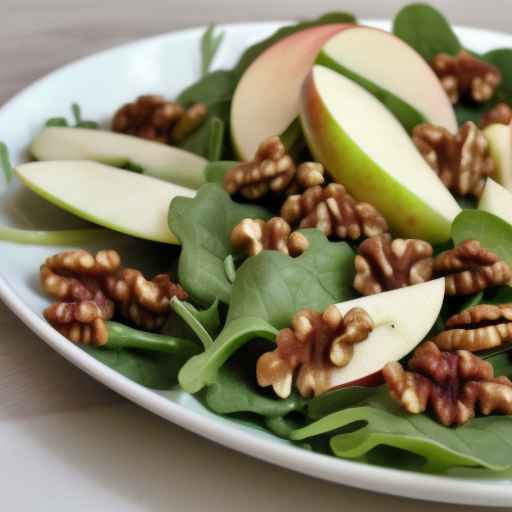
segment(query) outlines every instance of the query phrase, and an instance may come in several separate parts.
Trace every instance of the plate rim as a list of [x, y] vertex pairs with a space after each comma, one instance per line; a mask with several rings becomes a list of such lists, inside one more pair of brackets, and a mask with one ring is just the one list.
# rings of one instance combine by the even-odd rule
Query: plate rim
[[[49, 346], [72, 364], [111, 389], [145, 409], [210, 440], [237, 451], [275, 465], [328, 481], [380, 493], [430, 501], [472, 505], [503, 506], [512, 504], [512, 484], [498, 481], [435, 475], [376, 466], [308, 451], [294, 446], [276, 442], [256, 436], [249, 431], [239, 429], [230, 420], [220, 416], [209, 418], [134, 382], [98, 361], [62, 336], [27, 306], [0, 271], [0, 298], [15, 315]], [[148, 43], [155, 43], [171, 36], [181, 37], [195, 35], [207, 28], [199, 26], [151, 36], [108, 48], [65, 64], [33, 82], [0, 106], [0, 112], [13, 108], [36, 88], [57, 75], [89, 60]], [[244, 23], [230, 23], [217, 25], [224, 29], [252, 29], [271, 27], [289, 23], [287, 20]], [[456, 31], [464, 31], [496, 37], [511, 37], [508, 33], [469, 27], [455, 26]], [[387, 20], [363, 19], [362, 23], [389, 24]]]

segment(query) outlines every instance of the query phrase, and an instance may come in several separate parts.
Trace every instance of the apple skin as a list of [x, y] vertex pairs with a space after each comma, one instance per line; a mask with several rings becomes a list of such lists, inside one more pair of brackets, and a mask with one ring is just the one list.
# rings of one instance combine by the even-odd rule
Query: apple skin
[[482, 131], [489, 144], [490, 153], [496, 164], [496, 173], [495, 178], [497, 182], [508, 190], [512, 192], [512, 123], [507, 125], [501, 124], [494, 124], [487, 127]]
[[349, 24], [328, 24], [303, 30], [284, 38], [264, 51], [247, 69], [238, 84], [233, 97], [230, 117], [231, 135], [235, 152], [240, 160], [252, 160], [258, 146], [265, 138], [285, 132], [299, 114], [299, 99], [301, 87], [304, 79], [314, 63], [319, 51], [327, 40], [338, 32], [356, 26]]
[[[428, 205], [423, 199], [406, 188], [372, 160], [343, 130], [332, 116], [316, 88], [313, 69], [307, 76], [302, 88], [300, 117], [304, 133], [309, 147], [315, 158], [325, 166], [336, 181], [344, 185], [357, 200], [367, 202], [373, 205], [385, 216], [393, 233], [400, 237], [421, 239], [434, 243], [446, 242], [450, 237], [451, 223], [460, 210], [452, 197], [451, 213], [448, 217], [442, 216]], [[444, 186], [439, 181], [441, 193], [446, 193]], [[429, 169], [425, 172], [433, 172]]]
[[353, 381], [338, 386], [338, 388], [342, 388], [359, 386], [364, 387], [376, 387], [381, 385], [384, 383], [384, 379], [383, 375], [382, 370], [379, 370], [374, 373]]

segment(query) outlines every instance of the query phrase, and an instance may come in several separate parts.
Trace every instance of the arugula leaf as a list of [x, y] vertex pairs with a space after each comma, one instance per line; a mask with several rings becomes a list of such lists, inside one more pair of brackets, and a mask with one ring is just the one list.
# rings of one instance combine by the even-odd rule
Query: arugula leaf
[[228, 414], [242, 412], [249, 412], [268, 417], [279, 417], [284, 416], [294, 411], [303, 409], [307, 401], [295, 394], [284, 400], [265, 396], [255, 382], [249, 379], [241, 364], [240, 357], [225, 365], [219, 370], [215, 383], [208, 387], [205, 393], [205, 402], [211, 410], [219, 414]]
[[423, 457], [426, 461], [423, 470], [440, 471], [453, 467], [467, 466], [472, 467], [478, 466], [498, 471], [512, 467], [512, 443], [508, 441], [512, 435], [512, 418], [503, 416], [493, 416], [477, 418], [458, 428], [446, 428], [425, 415], [411, 415], [402, 410], [384, 391], [362, 402], [358, 405], [326, 416], [311, 424], [292, 433], [291, 439], [300, 440], [330, 432], [360, 422], [365, 422], [364, 426], [352, 432], [334, 435], [330, 441], [331, 448], [335, 455], [346, 458], [359, 458], [368, 454], [376, 447], [384, 445], [408, 451]]
[[13, 169], [10, 161], [8, 149], [6, 144], [0, 141], [0, 166], [3, 172], [7, 183], [11, 182], [13, 175]]
[[[110, 350], [92, 347], [85, 347], [84, 349], [87, 353], [107, 366], [117, 371], [126, 377], [140, 384], [153, 389], [171, 389], [177, 382], [177, 376], [180, 369], [187, 359], [192, 355], [197, 352], [197, 349], [187, 353], [183, 352], [172, 354], [145, 352], [134, 350], [123, 349], [115, 350]], [[191, 343], [191, 347], [195, 346]]]
[[210, 137], [208, 151], [208, 161], [218, 161], [221, 157], [223, 149], [224, 135], [224, 123], [219, 117], [213, 117], [210, 123]]
[[352, 283], [354, 274], [354, 254], [348, 245], [342, 242], [334, 243], [329, 241], [318, 229], [309, 229], [300, 231], [309, 239], [310, 245], [307, 251], [297, 258], [292, 258], [277, 251], [263, 251], [256, 256], [246, 260], [237, 271], [231, 294], [231, 300], [226, 325], [219, 336], [205, 352], [191, 359], [183, 368], [179, 375], [180, 385], [188, 392], [195, 393], [208, 384], [215, 382], [218, 370], [235, 352], [247, 342], [257, 338], [274, 339], [278, 329], [288, 326], [292, 317], [299, 309], [306, 308], [322, 310], [330, 304], [341, 302], [353, 297]]
[[475, 239], [479, 241], [482, 246], [494, 252], [503, 260], [510, 265], [512, 265], [512, 225], [498, 217], [490, 213], [478, 210], [464, 210], [454, 220], [452, 226], [452, 238], [455, 244], [457, 244], [469, 239]]
[[270, 214], [264, 209], [254, 206], [235, 203], [224, 190], [215, 184], [204, 184], [194, 198], [176, 197], [171, 203], [169, 211], [169, 226], [178, 238], [182, 246], [178, 272], [180, 282], [190, 295], [201, 304], [209, 305], [218, 298], [221, 302], [229, 303], [232, 286], [225, 273], [224, 260], [231, 252], [230, 234], [235, 225], [245, 218], [269, 218]]
[[408, 5], [399, 11], [394, 20], [393, 25], [393, 33], [417, 51], [429, 63], [436, 54], [443, 52], [452, 55], [457, 54], [462, 48], [461, 44], [452, 29], [449, 23], [441, 13], [434, 8], [426, 4], [418, 3]]
[[265, 320], [278, 329], [288, 326], [294, 314], [300, 309], [307, 308], [322, 310], [331, 304], [350, 299], [354, 296], [352, 285], [354, 274], [354, 252], [345, 242], [330, 242], [319, 230], [313, 229], [300, 230], [308, 239], [310, 243], [308, 250], [297, 258], [292, 258], [277, 251], [263, 251], [255, 257], [247, 259], [238, 270], [233, 286], [227, 322], [249, 316], [256, 316]]
[[203, 76], [207, 74], [211, 64], [225, 36], [225, 32], [221, 32], [217, 35], [215, 35], [215, 24], [210, 24], [204, 33], [201, 40], [201, 75]]

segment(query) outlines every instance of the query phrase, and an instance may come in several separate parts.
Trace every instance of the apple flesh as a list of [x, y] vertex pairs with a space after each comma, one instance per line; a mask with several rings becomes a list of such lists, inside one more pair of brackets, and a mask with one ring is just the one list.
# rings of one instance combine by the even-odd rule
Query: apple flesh
[[333, 369], [329, 376], [328, 389], [358, 385], [376, 385], [381, 383], [381, 371], [387, 363], [400, 360], [414, 349], [425, 338], [435, 322], [440, 312], [444, 297], [445, 286], [444, 277], [424, 283], [360, 298], [335, 305], [344, 314], [354, 307], [362, 307], [374, 321], [374, 329], [365, 341], [355, 344], [353, 358], [346, 367]]
[[490, 153], [496, 164], [496, 180], [508, 190], [512, 191], [512, 123], [508, 125], [500, 124], [494, 124], [487, 127], [483, 132], [489, 144]]
[[298, 32], [281, 40], [262, 53], [247, 69], [236, 88], [231, 105], [231, 133], [234, 147], [240, 160], [249, 160], [253, 158], [259, 144], [269, 136], [279, 135], [286, 131], [299, 114], [299, 99], [302, 83], [313, 65], [319, 51], [328, 39], [348, 25], [338, 24], [331, 24], [311, 28]]
[[356, 199], [372, 204], [384, 215], [395, 235], [426, 240], [433, 243], [449, 240], [451, 223], [460, 211], [458, 204], [417, 150], [406, 131], [393, 115], [375, 97], [351, 80], [323, 66], [315, 66], [305, 80], [301, 96], [301, 120], [308, 145], [317, 160], [324, 165], [338, 182], [343, 184]]
[[441, 85], [439, 80], [425, 60], [413, 49], [394, 35], [382, 30], [361, 26], [355, 26], [338, 33], [329, 39], [322, 49], [316, 62], [342, 74], [353, 80], [373, 94], [389, 108], [408, 131], [421, 122], [427, 122], [441, 126], [453, 133], [457, 132], [457, 124], [452, 105]]
[[62, 127], [46, 127], [34, 139], [29, 150], [34, 158], [41, 161], [68, 160], [90, 160], [114, 166], [122, 166], [128, 164], [133, 164], [141, 167], [144, 174], [191, 188], [197, 189], [205, 182], [204, 171], [207, 161], [203, 158], [186, 151], [159, 143], [150, 141], [133, 136], [99, 130]]
[[180, 244], [168, 227], [167, 220], [169, 205], [172, 199], [177, 196], [191, 197], [195, 194], [194, 190], [161, 181], [157, 179], [97, 163], [85, 161], [51, 161], [24, 164], [17, 167], [14, 171], [24, 185], [51, 203], [84, 219], [109, 229], [144, 239], [173, 244]]
[[512, 193], [501, 185], [497, 183], [492, 179], [488, 178], [477, 208], [497, 216], [512, 225]]

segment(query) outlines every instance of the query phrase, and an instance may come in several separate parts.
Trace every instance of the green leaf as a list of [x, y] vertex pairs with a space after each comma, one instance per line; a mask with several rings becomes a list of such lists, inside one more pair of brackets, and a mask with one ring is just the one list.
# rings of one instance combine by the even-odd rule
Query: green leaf
[[188, 326], [202, 343], [205, 350], [209, 348], [214, 343], [208, 331], [204, 327], [194, 314], [193, 311], [186, 307], [184, 302], [180, 301], [176, 296], [171, 299], [171, 306], [174, 311]]
[[264, 251], [254, 257], [247, 259], [238, 269], [231, 295], [231, 302], [227, 322], [249, 316], [256, 316], [263, 319], [278, 329], [288, 326], [294, 314], [300, 309], [307, 308], [322, 310], [329, 305], [347, 300], [354, 296], [352, 285], [354, 274], [354, 252], [345, 242], [330, 242], [319, 230], [313, 229], [300, 230], [309, 240], [310, 246], [300, 257], [292, 258], [277, 251]]
[[423, 457], [426, 462], [423, 469], [433, 471], [441, 471], [453, 467], [467, 466], [472, 467], [478, 466], [497, 471], [512, 468], [512, 417], [494, 416], [477, 418], [458, 428], [449, 428], [441, 425], [425, 415], [410, 415], [403, 410], [384, 392], [356, 406], [325, 416], [314, 423], [296, 431], [290, 436], [294, 440], [301, 440], [333, 431], [360, 422], [364, 422], [364, 426], [352, 432], [334, 435], [330, 442], [332, 451], [339, 457], [357, 459], [369, 454], [374, 448], [383, 445], [405, 450]]
[[284, 416], [294, 411], [303, 409], [307, 401], [295, 394], [284, 400], [265, 396], [254, 380], [249, 378], [241, 364], [240, 357], [236, 359], [225, 365], [219, 370], [215, 383], [208, 387], [205, 393], [205, 400], [208, 407], [213, 411], [219, 414], [228, 414], [242, 412], [249, 412], [268, 417], [279, 417]]
[[207, 309], [199, 310], [193, 305], [187, 302], [182, 303], [185, 306], [201, 324], [211, 337], [216, 337], [220, 331], [221, 323], [219, 308], [219, 301], [215, 300]]
[[223, 184], [224, 175], [233, 167], [239, 163], [236, 161], [217, 161], [208, 163], [204, 170], [205, 176], [206, 181], [212, 183]]
[[504, 376], [510, 378], [512, 377], [512, 364], [511, 353], [512, 347], [508, 346], [509, 347], [503, 347], [501, 352], [496, 353], [489, 357], [484, 357], [488, 362], [492, 364], [496, 376]]
[[443, 52], [452, 55], [457, 54], [462, 48], [460, 43], [449, 23], [441, 13], [434, 8], [425, 4], [418, 3], [408, 5], [399, 11], [394, 20], [393, 25], [393, 33], [417, 51], [426, 61], [430, 62], [436, 54]]
[[224, 268], [226, 276], [229, 282], [232, 283], [235, 281], [236, 275], [236, 270], [234, 260], [232, 254], [228, 255], [224, 261]]
[[224, 102], [229, 103], [233, 94], [236, 84], [232, 72], [228, 70], [218, 70], [203, 77], [198, 81], [188, 87], [178, 96], [177, 101], [185, 106], [189, 106], [197, 102], [201, 102], [207, 105], [209, 108], [216, 104]]
[[208, 161], [217, 161], [221, 158], [223, 149], [224, 135], [224, 123], [219, 117], [213, 117], [210, 123], [210, 136], [208, 152]]
[[259, 55], [271, 46], [282, 39], [302, 30], [327, 24], [346, 23], [356, 23], [356, 19], [352, 14], [344, 12], [330, 12], [315, 20], [301, 22], [294, 25], [286, 26], [279, 29], [273, 34], [264, 40], [246, 49], [239, 60], [233, 71], [237, 81], [239, 80], [245, 71]]
[[63, 117], [52, 117], [54, 118], [50, 118], [46, 121], [45, 126], [50, 127], [68, 127], [69, 125], [68, 121]]
[[177, 376], [179, 371], [183, 364], [188, 358], [190, 354], [169, 354], [153, 352], [146, 352], [124, 349], [111, 350], [91, 347], [85, 347], [84, 349], [87, 353], [107, 366], [117, 371], [126, 377], [144, 386], [155, 389], [171, 389], [177, 382]]
[[304, 421], [297, 421], [296, 418], [289, 416], [280, 416], [276, 417], [265, 417], [264, 420], [265, 425], [273, 434], [277, 436], [285, 439], [289, 439], [292, 433], [303, 426]]
[[11, 182], [13, 175], [13, 169], [10, 161], [8, 149], [6, 144], [0, 141], [0, 166], [3, 172], [7, 183]]
[[267, 339], [273, 341], [278, 331], [265, 320], [255, 317], [245, 317], [228, 323], [213, 344], [204, 352], [190, 359], [180, 372], [179, 377], [179, 383], [184, 390], [190, 393], [195, 393], [201, 390], [206, 385], [213, 384], [216, 380], [219, 370], [232, 355], [247, 342], [257, 338]]
[[[94, 121], [84, 120], [82, 118], [81, 108], [78, 103], [72, 103], [71, 107], [71, 111], [74, 121], [74, 127], [81, 128], [96, 129], [99, 127], [98, 123]], [[62, 117], [52, 117], [45, 122], [45, 126], [54, 127], [68, 127], [69, 124], [66, 118]]]
[[452, 238], [455, 244], [461, 243], [465, 240], [474, 239], [479, 241], [482, 246], [494, 252], [503, 260], [510, 265], [512, 265], [512, 225], [498, 217], [490, 213], [478, 210], [463, 210], [455, 219], [452, 225]]
[[204, 33], [201, 40], [201, 75], [203, 76], [207, 74], [211, 64], [224, 38], [225, 32], [221, 32], [215, 36], [215, 24], [210, 24]]
[[502, 75], [502, 82], [499, 87], [498, 94], [503, 94], [501, 99], [510, 102], [512, 101], [512, 49], [506, 48], [493, 50], [483, 55], [482, 58], [499, 69]]
[[243, 205], [233, 202], [225, 191], [215, 184], [204, 184], [193, 199], [178, 197], [171, 202], [169, 213], [169, 226], [179, 239], [182, 246], [178, 272], [180, 282], [190, 295], [201, 304], [209, 305], [218, 298], [221, 302], [229, 303], [232, 286], [225, 273], [224, 260], [232, 252], [230, 238], [231, 230], [244, 218], [267, 218], [271, 217], [264, 209], [249, 205]]

